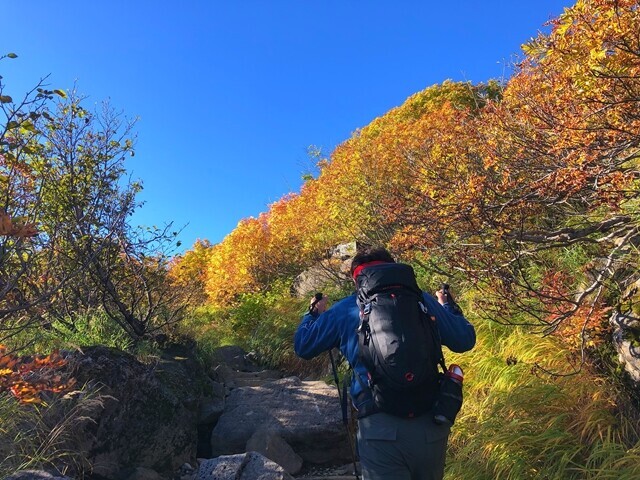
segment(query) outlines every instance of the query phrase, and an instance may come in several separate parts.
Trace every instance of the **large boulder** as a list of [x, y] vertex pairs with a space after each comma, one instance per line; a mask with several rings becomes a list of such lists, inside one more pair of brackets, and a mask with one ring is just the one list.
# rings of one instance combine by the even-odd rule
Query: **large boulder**
[[304, 461], [314, 464], [332, 464], [349, 461], [350, 453], [346, 432], [342, 422], [340, 405], [336, 389], [321, 381], [302, 381], [296, 377], [289, 377], [252, 387], [242, 387], [232, 390], [226, 400], [225, 410], [212, 432], [211, 438], [212, 456], [243, 453], [249, 439], [259, 430], [273, 433], [285, 440]]
[[623, 365], [630, 377], [636, 384], [640, 383], [640, 318], [631, 310], [625, 313], [618, 311], [614, 312], [610, 319], [610, 322], [614, 328], [612, 339], [615, 347], [618, 353], [619, 360]]
[[285, 472], [279, 465], [273, 462], [256, 452], [250, 452], [241, 454], [228, 456], [222, 456], [202, 462], [198, 470], [195, 480], [293, 480], [293, 477]]
[[226, 392], [224, 384], [208, 379], [205, 386], [204, 395], [200, 403], [198, 418], [198, 424], [215, 424], [224, 410]]
[[[170, 476], [183, 463], [196, 460], [198, 407], [200, 402], [203, 380], [200, 376], [202, 369], [186, 350], [176, 347], [167, 350], [157, 361], [150, 365], [143, 364], [130, 355], [120, 351], [104, 347], [91, 347], [69, 357], [69, 365], [79, 385], [85, 385], [82, 395], [94, 395], [100, 398], [100, 406], [84, 414], [91, 420], [80, 427], [68, 448], [81, 454], [87, 463], [84, 467], [89, 474], [100, 478], [118, 480], [134, 469], [140, 467], [153, 470], [164, 476]], [[71, 404], [76, 401], [77, 395], [69, 395]]]
[[618, 353], [619, 361], [624, 367], [630, 378], [634, 381], [636, 385], [640, 385], [640, 280], [633, 281], [625, 288], [624, 293], [618, 302], [619, 307], [614, 312], [611, 316], [609, 321], [613, 328], [612, 341]]
[[253, 434], [246, 444], [246, 452], [258, 452], [279, 465], [288, 473], [293, 475], [299, 473], [303, 464], [302, 458], [296, 454], [288, 443], [278, 435], [272, 432], [260, 430]]
[[142, 467], [138, 467], [131, 472], [131, 474], [126, 477], [126, 480], [166, 480], [165, 477], [160, 476], [158, 473], [153, 470]]
[[275, 370], [238, 371], [226, 365], [220, 365], [214, 370], [214, 375], [217, 381], [224, 385], [226, 391], [245, 386], [258, 386], [263, 384], [267, 381], [282, 378], [283, 376], [282, 372]]
[[352, 259], [356, 252], [357, 246], [356, 242], [339, 245], [329, 252], [327, 257], [317, 264], [310, 267], [298, 275], [291, 286], [291, 290], [294, 295], [300, 298], [308, 297], [327, 287], [349, 284], [351, 280], [349, 272]]
[[240, 348], [242, 347], [229, 345], [216, 348], [212, 353], [212, 360], [214, 363], [214, 368], [218, 365], [225, 365], [230, 368], [237, 371], [244, 371], [252, 364], [247, 359], [247, 352]]

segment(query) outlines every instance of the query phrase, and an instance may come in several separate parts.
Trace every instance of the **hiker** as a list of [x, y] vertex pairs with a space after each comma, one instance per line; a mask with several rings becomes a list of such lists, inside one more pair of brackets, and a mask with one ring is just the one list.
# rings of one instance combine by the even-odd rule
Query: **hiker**
[[[445, 424], [437, 424], [431, 411], [432, 404], [424, 406], [426, 411], [402, 416], [381, 411], [373, 397], [369, 374], [359, 354], [360, 321], [362, 302], [357, 301], [357, 292], [327, 309], [327, 296], [320, 298], [320, 294], [312, 299], [309, 311], [303, 318], [295, 333], [294, 344], [296, 354], [305, 359], [310, 359], [338, 347], [354, 371], [350, 387], [352, 403], [358, 414], [358, 450], [364, 480], [442, 480], [444, 473], [445, 455], [450, 426]], [[421, 306], [425, 307], [430, 319], [437, 327], [442, 344], [455, 352], [463, 352], [471, 349], [475, 343], [475, 329], [465, 318], [458, 306], [449, 302], [447, 292], [436, 291], [437, 298], [417, 290], [422, 297]], [[357, 286], [358, 276], [382, 266], [386, 268], [393, 264], [397, 265], [389, 252], [382, 248], [370, 248], [356, 254], [351, 264], [351, 272]], [[437, 392], [429, 392], [428, 403], [432, 403]], [[423, 350], [428, 350], [431, 346], [425, 345]], [[432, 390], [438, 390], [437, 384]]]

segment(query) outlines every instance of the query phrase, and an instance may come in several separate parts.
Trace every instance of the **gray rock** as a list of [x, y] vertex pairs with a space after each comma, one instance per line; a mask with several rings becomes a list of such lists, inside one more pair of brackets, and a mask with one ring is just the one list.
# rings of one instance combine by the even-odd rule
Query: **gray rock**
[[307, 297], [330, 286], [342, 285], [351, 281], [349, 272], [352, 258], [355, 255], [357, 246], [355, 242], [339, 245], [329, 252], [328, 258], [300, 273], [295, 279], [291, 288], [292, 293], [299, 298]]
[[56, 476], [47, 472], [43, 471], [35, 470], [24, 470], [15, 473], [4, 479], [7, 480], [72, 480], [68, 477], [64, 476]]
[[270, 370], [248, 371], [247, 372], [234, 370], [226, 365], [219, 365], [215, 370], [215, 379], [224, 385], [227, 392], [237, 387], [250, 386], [259, 386], [268, 381], [279, 379], [283, 376], [281, 372], [276, 370]]
[[176, 473], [178, 474], [172, 478], [174, 479], [185, 480], [194, 480], [197, 473], [196, 468], [192, 467], [189, 463], [184, 463], [179, 469]]
[[614, 326], [614, 330], [612, 338], [614, 345], [618, 353], [619, 360], [623, 365], [630, 377], [636, 384], [640, 383], [640, 331], [638, 318], [628, 313], [615, 312], [610, 319], [610, 323]]
[[623, 331], [616, 331], [613, 336], [614, 345], [618, 353], [618, 359], [623, 364], [626, 371], [634, 382], [640, 383], [640, 347], [637, 342], [632, 341], [626, 338]]
[[616, 312], [611, 316], [610, 322], [613, 326], [622, 330], [631, 330], [640, 331], [640, 319], [633, 315], [633, 312], [624, 313], [620, 312]]
[[[91, 347], [69, 359], [69, 367], [73, 369], [79, 385], [86, 384], [85, 390], [88, 394], [100, 396], [103, 400], [100, 408], [84, 413], [89, 421], [76, 431], [73, 438], [65, 448], [81, 455], [87, 464], [85, 468], [101, 478], [119, 480], [123, 477], [123, 473], [138, 467], [154, 470], [162, 475], [170, 476], [182, 463], [195, 460], [197, 440], [197, 407], [201, 398], [202, 372], [197, 363], [189, 357], [187, 352], [173, 350], [162, 356], [155, 365], [145, 365], [126, 353], [104, 347]], [[69, 404], [72, 409], [77, 401], [73, 396], [69, 396]]]
[[224, 385], [221, 383], [213, 381], [209, 381], [208, 384], [207, 392], [201, 401], [198, 418], [198, 424], [212, 424], [216, 422], [224, 410], [226, 393]]
[[293, 480], [293, 477], [284, 471], [283, 468], [256, 452], [249, 452], [241, 454], [228, 456], [222, 456], [212, 459], [204, 461], [200, 466], [197, 474], [195, 480]]
[[340, 262], [325, 261], [318, 265], [313, 266], [303, 272], [296, 277], [291, 288], [294, 295], [299, 298], [303, 298], [310, 297], [319, 291], [323, 291], [327, 288], [342, 285], [346, 283], [350, 280], [349, 274], [343, 270], [348, 270], [346, 263]]
[[246, 387], [233, 389], [227, 399], [225, 410], [212, 433], [211, 442], [213, 456], [243, 453], [248, 441], [256, 431], [263, 430], [276, 434], [283, 438], [303, 460], [316, 464], [332, 463], [350, 460], [350, 451], [345, 430], [342, 423], [340, 407], [336, 389], [321, 381], [302, 382], [296, 376], [273, 381], [258, 387]]
[[147, 468], [141, 467], [137, 467], [125, 480], [166, 480], [166, 478], [162, 476], [153, 470]]
[[259, 453], [281, 466], [288, 473], [294, 475], [301, 470], [303, 463], [302, 458], [296, 454], [289, 444], [277, 434], [263, 430], [259, 430], [253, 434], [246, 444], [246, 452], [254, 451]]
[[213, 360], [216, 365], [226, 365], [234, 370], [243, 371], [248, 367], [248, 363], [246, 359], [246, 352], [241, 347], [235, 346], [223, 346], [214, 350], [212, 356]]

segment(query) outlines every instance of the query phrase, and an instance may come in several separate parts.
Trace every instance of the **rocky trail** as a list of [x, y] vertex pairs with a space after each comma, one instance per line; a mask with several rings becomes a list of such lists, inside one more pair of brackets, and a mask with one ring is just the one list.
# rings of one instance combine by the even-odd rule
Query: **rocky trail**
[[247, 361], [243, 351], [231, 347], [220, 352], [224, 357], [221, 364], [216, 368], [214, 377], [219, 384], [224, 386], [225, 398], [222, 410], [211, 431], [210, 439], [211, 455], [223, 460], [226, 455], [244, 455], [245, 451], [258, 452], [275, 463], [284, 470], [282, 477], [277, 476], [268, 478], [296, 478], [311, 480], [327, 479], [339, 480], [354, 479], [352, 459], [345, 429], [342, 422], [338, 396], [336, 388], [321, 381], [303, 381], [295, 377], [285, 377], [282, 372], [264, 369]]
[[90, 347], [78, 352], [68, 352], [67, 367], [77, 382], [78, 390], [70, 392], [60, 399], [57, 414], [64, 418], [76, 418], [72, 434], [64, 438], [59, 448], [72, 453], [68, 461], [44, 466], [50, 470], [33, 470], [16, 472], [5, 480], [230, 480], [353, 479], [353, 460], [335, 386], [316, 380], [305, 380], [261, 367], [238, 347], [222, 347], [215, 352], [213, 365], [202, 365], [187, 346], [171, 345], [156, 358], [143, 363], [129, 354], [106, 347]]

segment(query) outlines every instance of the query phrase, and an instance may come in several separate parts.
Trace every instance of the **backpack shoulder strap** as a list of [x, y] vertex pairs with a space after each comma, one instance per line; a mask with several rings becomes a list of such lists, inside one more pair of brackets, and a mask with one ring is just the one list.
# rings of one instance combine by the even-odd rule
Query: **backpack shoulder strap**
[[437, 325], [435, 316], [431, 315], [426, 306], [423, 298], [419, 303], [422, 310], [426, 317], [427, 328], [430, 328], [432, 332], [432, 337], [434, 341], [434, 345], [439, 356], [438, 362], [444, 373], [446, 373], [447, 369], [442, 348], [442, 343], [440, 333]]

